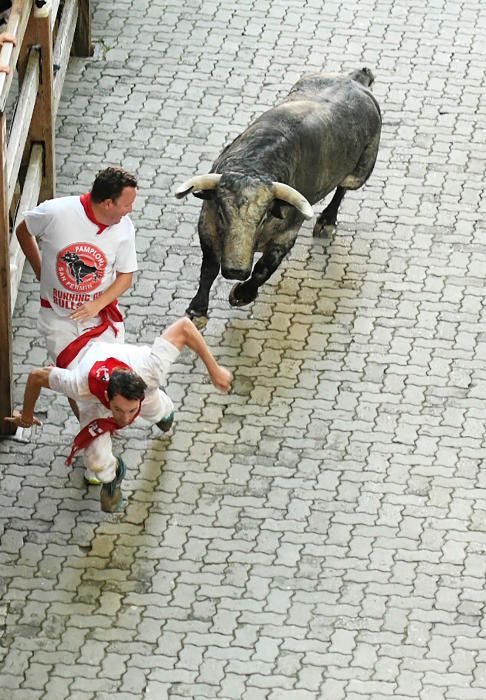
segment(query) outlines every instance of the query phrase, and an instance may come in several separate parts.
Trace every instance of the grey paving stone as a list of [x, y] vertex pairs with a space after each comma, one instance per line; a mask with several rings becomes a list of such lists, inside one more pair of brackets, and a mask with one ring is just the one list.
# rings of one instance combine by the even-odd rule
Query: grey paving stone
[[[385, 115], [377, 168], [363, 190], [347, 193], [333, 238], [315, 242], [306, 223], [291, 254], [251, 307], [233, 310], [227, 303], [228, 283], [220, 278], [214, 285], [206, 337], [218, 357], [236, 374], [233, 393], [217, 397], [191, 356], [182, 356], [169, 377], [168, 390], [178, 407], [175, 435], [166, 443], [141, 426], [119, 443], [129, 463], [129, 505], [122, 516], [101, 516], [96, 489], [85, 490], [77, 469], [67, 473], [62, 464], [75, 428], [62, 402], [41, 398], [46, 424], [36, 443], [0, 443], [1, 587], [6, 626], [0, 628], [0, 694], [10, 699], [175, 698], [362, 700], [367, 699], [482, 700], [486, 692], [486, 646], [482, 619], [486, 517], [483, 504], [484, 344], [484, 199], [481, 195], [485, 152], [482, 114], [485, 9], [477, 3], [346, 3], [262, 1], [257, 6], [213, 0], [189, 7], [159, 0], [113, 4], [100, 0], [92, 3], [94, 58], [71, 58], [57, 122], [58, 195], [89, 187], [94, 172], [110, 161], [137, 171], [140, 187], [135, 213], [141, 274], [124, 299], [129, 340], [147, 343], [185, 309], [196, 288], [200, 262], [196, 228], [199, 203], [174, 201], [175, 186], [195, 172], [207, 172], [219, 150], [308, 70], [348, 70], [365, 63], [377, 74], [373, 88]], [[46, 362], [45, 352], [35, 329], [38, 286], [25, 271], [14, 320], [15, 397], [20, 402], [27, 367]]]

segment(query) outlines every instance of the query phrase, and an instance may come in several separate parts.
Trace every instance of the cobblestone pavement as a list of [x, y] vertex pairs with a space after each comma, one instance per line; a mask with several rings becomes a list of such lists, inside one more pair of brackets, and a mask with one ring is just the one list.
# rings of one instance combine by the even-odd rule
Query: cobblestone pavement
[[[195, 172], [206, 172], [215, 156], [253, 117], [276, 102], [303, 72], [369, 66], [376, 72], [375, 92], [384, 110], [384, 131], [378, 166], [365, 188], [345, 197], [336, 234], [330, 242], [313, 241], [307, 222], [291, 255], [251, 307], [236, 311], [227, 304], [230, 283], [220, 279], [213, 290], [207, 339], [220, 360], [235, 372], [234, 392], [222, 397], [207, 381], [201, 363], [185, 353], [170, 376], [169, 390], [179, 410], [173, 438], [161, 439], [145, 425], [129, 428], [117, 443], [129, 466], [127, 511], [119, 517], [100, 513], [97, 487], [84, 487], [80, 465], [69, 471], [62, 465], [76, 427], [64, 401], [46, 393], [39, 406], [46, 416], [43, 432], [29, 444], [7, 439], [0, 443], [1, 699], [8, 700], [206, 699], [245, 700], [411, 700], [484, 700], [486, 693], [485, 589], [486, 513], [483, 464], [486, 379], [484, 202], [486, 9], [479, 1], [263, 0], [93, 1], [94, 58], [71, 60], [61, 106], [57, 134], [59, 195], [81, 191], [105, 163], [123, 164], [139, 174], [141, 185], [136, 214], [141, 273], [126, 303], [129, 339], [147, 342], [184, 311], [195, 290], [201, 256], [195, 231], [199, 202], [174, 200], [175, 186]], [[35, 329], [38, 288], [25, 273], [15, 318], [16, 398], [20, 399], [27, 369], [47, 359]]]

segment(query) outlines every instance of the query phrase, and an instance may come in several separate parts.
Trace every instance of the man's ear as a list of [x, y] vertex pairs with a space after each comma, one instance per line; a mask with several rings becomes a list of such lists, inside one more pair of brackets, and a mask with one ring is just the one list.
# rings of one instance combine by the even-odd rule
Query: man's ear
[[193, 190], [192, 192], [193, 196], [205, 200], [210, 200], [214, 198], [215, 192], [214, 190]]
[[289, 204], [280, 199], [274, 199], [274, 200], [270, 209], [270, 214], [276, 218], [283, 219], [284, 217], [283, 208]]

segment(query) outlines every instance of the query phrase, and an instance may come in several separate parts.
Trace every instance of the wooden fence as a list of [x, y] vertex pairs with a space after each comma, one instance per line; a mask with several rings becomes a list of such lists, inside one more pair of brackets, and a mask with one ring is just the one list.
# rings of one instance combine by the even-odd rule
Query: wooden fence
[[[5, 32], [15, 36], [17, 44], [5, 43], [0, 52], [0, 64], [10, 66], [9, 74], [0, 73], [0, 347], [0, 435], [5, 436], [15, 431], [3, 418], [12, 414], [13, 406], [12, 343], [12, 317], [24, 262], [24, 256], [18, 245], [14, 230], [24, 211], [55, 195], [55, 121], [70, 54], [81, 56], [91, 56], [90, 0], [14, 0]], [[14, 106], [8, 135], [6, 111], [10, 101], [9, 94], [15, 74], [18, 79], [18, 95]]]

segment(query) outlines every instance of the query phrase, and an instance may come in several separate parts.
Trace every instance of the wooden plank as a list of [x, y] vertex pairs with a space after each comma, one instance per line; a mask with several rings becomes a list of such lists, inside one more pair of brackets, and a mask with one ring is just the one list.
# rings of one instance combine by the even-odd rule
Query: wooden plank
[[17, 43], [15, 47], [9, 43], [5, 43], [0, 51], [0, 63], [9, 66], [10, 70], [9, 74], [0, 73], [0, 111], [2, 114], [5, 110], [7, 98], [14, 74], [14, 71], [23, 41], [34, 0], [14, 0], [5, 31], [5, 33], [11, 34], [16, 37]]
[[79, 8], [78, 13], [78, 18], [75, 35], [74, 34], [73, 55], [81, 57], [88, 57], [93, 55], [93, 48], [91, 40], [91, 19], [90, 0], [78, 0], [78, 4]]
[[66, 0], [62, 14], [55, 45], [53, 52], [53, 62], [59, 67], [54, 79], [54, 89], [53, 100], [54, 120], [57, 113], [60, 100], [74, 35], [78, 13], [78, 4], [77, 0]]
[[26, 42], [31, 45], [38, 45], [40, 49], [40, 83], [35, 106], [30, 126], [29, 135], [30, 143], [42, 143], [44, 147], [44, 175], [40, 195], [41, 200], [54, 198], [55, 192], [55, 159], [54, 136], [55, 121], [53, 83], [53, 62], [51, 16], [51, 2], [49, 1], [41, 8], [35, 8], [26, 33]]
[[7, 153], [7, 177], [8, 207], [10, 208], [17, 180], [21, 162], [29, 134], [29, 130], [39, 87], [39, 48], [32, 48], [30, 57], [17, 104], [9, 138]]
[[51, 31], [52, 29], [53, 31], [56, 20], [59, 8], [60, 2], [60, 0], [52, 0], [51, 5], [51, 15], [50, 19], [51, 27]]
[[6, 165], [7, 151], [6, 118], [5, 114], [0, 115], [0, 169], [1, 179], [0, 202], [0, 296], [2, 301], [0, 307], [0, 436], [12, 435], [16, 431], [9, 423], [5, 422], [4, 418], [13, 414], [13, 382], [12, 359], [12, 337], [11, 318], [10, 277], [9, 234], [9, 211], [7, 201], [7, 181], [5, 175], [7, 169]]
[[[43, 167], [43, 149], [41, 145], [35, 144], [32, 148], [17, 215], [14, 225], [14, 231], [22, 218], [24, 212], [32, 209], [38, 204], [41, 186]], [[23, 268], [25, 257], [20, 247], [15, 233], [13, 233], [10, 242], [10, 265], [11, 287], [11, 311], [13, 315]]]

